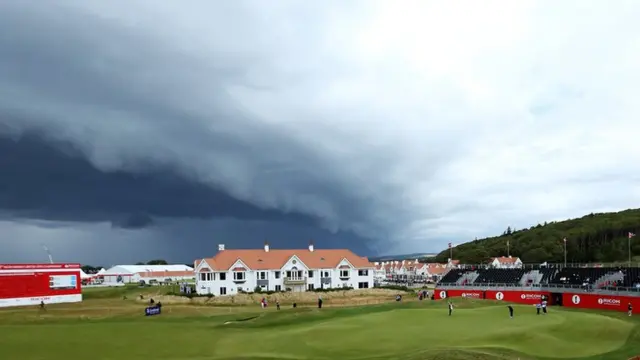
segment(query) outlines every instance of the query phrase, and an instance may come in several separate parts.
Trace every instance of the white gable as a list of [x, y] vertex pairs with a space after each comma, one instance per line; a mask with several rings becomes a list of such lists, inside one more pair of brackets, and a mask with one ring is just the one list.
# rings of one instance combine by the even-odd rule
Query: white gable
[[212, 268], [205, 259], [204, 259], [200, 261], [196, 269], [197, 272], [212, 272], [213, 270]]
[[309, 268], [295, 255], [293, 255], [283, 266], [281, 269], [283, 271], [289, 271], [294, 269], [295, 268], [298, 270], [309, 270]]
[[345, 258], [343, 258], [340, 262], [337, 267], [345, 266], [349, 266], [350, 268], [354, 268], [354, 266]]
[[242, 260], [238, 259], [233, 264], [229, 269], [230, 270], [234, 269], [235, 268], [244, 268], [248, 270], [250, 270], [250, 269]]

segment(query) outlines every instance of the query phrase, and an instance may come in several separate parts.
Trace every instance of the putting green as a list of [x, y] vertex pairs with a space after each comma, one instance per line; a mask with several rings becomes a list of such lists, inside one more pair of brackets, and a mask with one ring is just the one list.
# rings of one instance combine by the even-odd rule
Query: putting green
[[490, 302], [460, 300], [453, 316], [449, 317], [443, 302], [418, 302], [353, 308], [317, 309], [307, 308], [259, 311], [252, 309], [230, 313], [205, 311], [199, 316], [194, 316], [194, 307], [174, 307], [159, 316], [147, 318], [140, 315], [119, 315], [93, 320], [51, 315], [45, 320], [33, 320], [21, 325], [14, 316], [12, 322], [0, 326], [0, 346], [3, 350], [3, 358], [20, 360], [86, 358], [94, 360], [151, 358], [158, 359], [400, 359], [530, 359], [559, 358], [628, 359], [640, 346], [637, 321], [618, 314], [604, 314], [552, 309], [548, 315], [536, 315], [532, 306], [515, 306], [516, 316], [509, 319], [506, 307]]

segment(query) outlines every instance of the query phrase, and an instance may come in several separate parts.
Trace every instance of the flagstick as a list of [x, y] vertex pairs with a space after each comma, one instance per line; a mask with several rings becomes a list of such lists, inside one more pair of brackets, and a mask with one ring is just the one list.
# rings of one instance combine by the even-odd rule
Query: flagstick
[[567, 241], [565, 237], [564, 239], [564, 267], [566, 267], [567, 263], [567, 249], [566, 245]]
[[631, 265], [631, 240], [632, 236], [630, 232], [628, 235], [628, 266], [630, 269]]
[[511, 256], [510, 255], [510, 243], [511, 242], [507, 241], [507, 254], [508, 256], [507, 257]]

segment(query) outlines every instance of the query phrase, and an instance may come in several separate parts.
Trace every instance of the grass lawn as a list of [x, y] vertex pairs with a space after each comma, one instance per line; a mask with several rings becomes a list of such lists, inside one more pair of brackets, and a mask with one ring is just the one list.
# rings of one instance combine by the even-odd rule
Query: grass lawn
[[3, 359], [66, 359], [118, 360], [137, 359], [188, 359], [193, 360], [216, 359], [516, 359], [605, 359], [624, 360], [640, 353], [640, 322], [623, 314], [587, 312], [550, 308], [550, 314], [537, 316], [532, 306], [515, 306], [516, 318], [510, 319], [505, 305], [493, 302], [456, 299], [457, 307], [452, 317], [447, 316], [446, 303], [435, 301], [416, 301], [357, 307], [336, 307], [319, 310], [311, 307], [293, 309], [288, 306], [280, 311], [270, 308], [179, 305], [164, 305], [162, 315], [151, 317], [142, 316], [144, 306], [131, 301], [106, 297], [109, 290], [97, 291], [84, 303], [52, 306], [42, 313], [38, 308], [0, 310], [0, 347]]

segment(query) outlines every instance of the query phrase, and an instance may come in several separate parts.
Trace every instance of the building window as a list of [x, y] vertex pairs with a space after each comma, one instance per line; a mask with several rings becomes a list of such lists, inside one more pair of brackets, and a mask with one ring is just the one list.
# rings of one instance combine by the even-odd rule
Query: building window
[[207, 280], [210, 281], [214, 280], [214, 273], [207, 273]]
[[259, 280], [266, 280], [267, 278], [267, 272], [263, 271], [262, 271], [260, 272], [259, 273]]
[[234, 281], [245, 281], [245, 272], [234, 272], [233, 275]]
[[359, 276], [368, 276], [368, 270], [364, 269], [365, 270], [359, 270], [358, 273]]
[[369, 287], [369, 283], [367, 282], [359, 282], [358, 284], [358, 288], [363, 289], [367, 288]]
[[287, 271], [286, 273], [286, 277], [293, 280], [303, 279], [303, 272], [301, 271]]
[[225, 295], [227, 294], [227, 290], [226, 287], [221, 287], [220, 290], [220, 295]]
[[308, 290], [313, 291], [314, 289], [314, 284], [308, 284]]
[[309, 272], [308, 270], [308, 276], [309, 278], [313, 278], [314, 273], [311, 269]]
[[206, 276], [207, 274], [205, 273], [201, 273], [200, 276], [200, 280], [202, 281], [206, 281]]
[[325, 271], [323, 272], [322, 273], [322, 277], [327, 278], [331, 277], [329, 275], [329, 271]]
[[349, 270], [340, 270], [340, 277], [343, 278], [348, 278], [349, 276]]
[[275, 287], [275, 291], [277, 292], [281, 292], [282, 290], [281, 285], [276, 285]]
[[219, 279], [222, 281], [226, 280], [226, 273], [219, 273]]
[[281, 273], [280, 271], [275, 271], [274, 275], [275, 279], [280, 279]]

